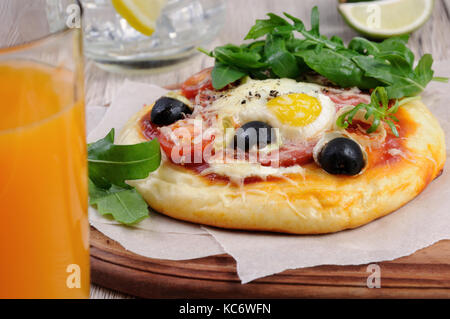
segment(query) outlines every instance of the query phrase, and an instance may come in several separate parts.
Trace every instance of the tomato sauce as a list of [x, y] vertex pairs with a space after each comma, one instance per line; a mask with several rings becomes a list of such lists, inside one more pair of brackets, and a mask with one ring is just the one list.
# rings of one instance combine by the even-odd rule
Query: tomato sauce
[[376, 150], [370, 155], [373, 159], [368, 163], [373, 167], [384, 165], [388, 165], [392, 164], [401, 160], [402, 155], [394, 155], [388, 151], [394, 149], [401, 151], [401, 154], [405, 155], [409, 154], [406, 145], [408, 137], [415, 133], [416, 128], [417, 130], [417, 125], [409, 116], [404, 110], [400, 108], [398, 112], [395, 114], [399, 121], [396, 126], [400, 137], [395, 137], [388, 128], [388, 134], [382, 147]]
[[[404, 110], [400, 109], [395, 115], [399, 120], [396, 125], [399, 134], [399, 138], [395, 136], [387, 125], [385, 127], [387, 134], [385, 139], [382, 145], [378, 147], [373, 147], [366, 150], [368, 155], [368, 167], [370, 168], [387, 165], [388, 166], [400, 161], [408, 152], [406, 146], [407, 137], [414, 133], [417, 126], [415, 122], [411, 120]], [[354, 121], [346, 130], [350, 133], [365, 135], [364, 131], [368, 129], [370, 125], [360, 121]], [[395, 150], [395, 152], [391, 151]]]

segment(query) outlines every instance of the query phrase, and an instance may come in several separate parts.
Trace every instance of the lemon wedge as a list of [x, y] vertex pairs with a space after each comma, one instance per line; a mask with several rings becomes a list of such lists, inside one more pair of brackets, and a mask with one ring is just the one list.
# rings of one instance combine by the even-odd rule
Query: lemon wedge
[[155, 29], [156, 21], [160, 14], [162, 9], [166, 2], [166, 0], [112, 0], [112, 3], [117, 12], [135, 29], [141, 33], [148, 36], [152, 35]]
[[369, 37], [381, 39], [413, 32], [424, 24], [431, 15], [434, 5], [434, 0], [379, 0], [375, 1], [356, 3], [346, 3], [338, 5], [339, 11], [348, 24], [357, 31]]

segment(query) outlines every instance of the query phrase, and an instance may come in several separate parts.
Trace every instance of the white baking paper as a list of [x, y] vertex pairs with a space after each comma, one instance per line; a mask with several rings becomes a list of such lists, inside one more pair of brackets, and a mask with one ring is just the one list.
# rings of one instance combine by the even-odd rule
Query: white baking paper
[[[149, 217], [133, 227], [124, 226], [110, 219], [100, 215], [94, 208], [90, 207], [89, 212], [90, 223], [98, 230], [121, 244], [124, 248], [133, 252], [147, 257], [176, 260], [190, 259], [219, 254], [224, 252], [216, 240], [199, 225], [189, 223], [176, 220], [157, 213], [151, 212]], [[166, 93], [165, 89], [152, 85], [130, 82], [125, 82], [123, 86], [117, 93], [116, 97], [109, 107], [95, 106], [87, 106], [87, 112], [88, 144], [104, 137], [114, 127], [117, 136], [124, 124], [145, 105], [150, 103]]]
[[[227, 252], [236, 260], [238, 275], [243, 283], [289, 269], [327, 264], [342, 265], [371, 263], [394, 259], [411, 254], [440, 240], [450, 239], [450, 173], [445, 168], [443, 174], [429, 185], [418, 197], [397, 211], [360, 228], [339, 232], [334, 234], [306, 236], [224, 230], [211, 227], [204, 227], [180, 221], [152, 212], [151, 217], [133, 228], [120, 225], [99, 215], [94, 209], [90, 208], [90, 220], [92, 225], [109, 237], [117, 241], [130, 251], [147, 257], [177, 260], [202, 257]], [[166, 92], [164, 89], [151, 85], [131, 82], [126, 82], [118, 93], [101, 121], [88, 137], [89, 142], [102, 138], [114, 126], [118, 131], [130, 117], [144, 105], [150, 103]], [[422, 98], [439, 120], [446, 133], [447, 141], [450, 141], [450, 84], [431, 83]], [[434, 68], [439, 76], [450, 76], [450, 61], [436, 62]], [[449, 155], [449, 145], [446, 151]]]

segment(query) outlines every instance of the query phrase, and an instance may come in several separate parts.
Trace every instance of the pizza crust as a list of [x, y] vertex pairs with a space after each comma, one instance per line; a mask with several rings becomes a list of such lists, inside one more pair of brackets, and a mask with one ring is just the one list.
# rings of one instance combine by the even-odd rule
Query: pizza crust
[[[314, 234], [329, 233], [360, 226], [394, 211], [414, 198], [435, 178], [441, 173], [446, 159], [444, 136], [442, 129], [436, 119], [421, 101], [413, 101], [402, 106], [399, 112], [403, 112], [402, 116], [415, 123], [415, 129], [406, 138], [407, 156], [389, 166], [384, 165], [368, 168], [363, 174], [351, 177], [330, 175], [313, 163], [304, 166], [305, 170], [304, 174], [287, 174], [286, 178], [242, 185], [238, 186], [221, 182], [215, 182], [163, 159], [160, 167], [146, 179], [127, 182], [136, 188], [154, 210], [177, 219], [212, 226], [234, 229], [267, 231], [300, 234]], [[141, 142], [146, 140], [141, 132], [139, 124], [141, 117], [149, 112], [152, 106], [147, 106], [132, 118], [121, 132], [118, 142], [122, 144], [132, 144]]]

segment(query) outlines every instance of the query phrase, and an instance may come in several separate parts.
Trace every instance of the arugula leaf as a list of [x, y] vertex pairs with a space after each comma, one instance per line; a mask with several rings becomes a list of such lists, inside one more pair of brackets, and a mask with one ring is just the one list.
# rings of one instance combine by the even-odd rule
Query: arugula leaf
[[285, 12], [284, 15], [294, 22], [294, 29], [299, 32], [304, 36], [306, 40], [310, 40], [311, 42], [333, 50], [340, 48], [344, 48], [343, 41], [338, 36], [334, 36], [333, 40], [326, 39], [328, 38], [320, 34], [319, 29], [319, 12], [317, 6], [312, 8], [311, 17], [311, 23], [312, 27], [310, 31], [307, 31], [302, 21]]
[[364, 70], [366, 74], [375, 78], [387, 84], [387, 91], [390, 98], [400, 98], [406, 96], [413, 96], [418, 94], [423, 91], [428, 83], [432, 80], [434, 71], [431, 68], [433, 60], [430, 54], [424, 55], [420, 60], [415, 70], [412, 69], [407, 61], [398, 55], [393, 54], [383, 56], [384, 59], [378, 58], [373, 58], [366, 56], [357, 56], [352, 59]]
[[260, 61], [262, 57], [258, 53], [253, 51], [249, 51], [237, 46], [230, 44], [224, 46], [215, 48], [214, 51], [214, 57], [219, 61], [226, 64], [240, 68], [249, 69], [255, 69], [268, 67], [266, 63]]
[[320, 22], [319, 16], [319, 12], [317, 6], [314, 6], [311, 13], [311, 30], [310, 32], [317, 36], [320, 36], [319, 24]]
[[280, 17], [272, 13], [268, 13], [269, 19], [261, 20], [257, 19], [255, 24], [250, 30], [244, 39], [246, 40], [249, 39], [256, 39], [268, 33], [270, 33], [277, 27], [287, 26], [291, 27], [287, 21]]
[[159, 142], [155, 140], [133, 145], [116, 145], [113, 143], [114, 139], [114, 128], [106, 137], [88, 146], [88, 151], [89, 175], [93, 182], [104, 188], [108, 188], [112, 184], [126, 188], [125, 180], [139, 179], [146, 178], [150, 172], [154, 171], [159, 167], [161, 158]]
[[153, 171], [159, 167], [161, 158], [159, 143], [156, 139], [151, 141], [133, 145], [114, 145], [114, 128], [103, 139], [88, 145], [89, 188], [90, 204], [96, 205], [99, 212], [103, 215], [111, 215], [117, 221], [124, 224], [129, 225], [136, 223], [148, 216], [148, 207], [143, 198], [139, 195], [135, 189], [125, 183], [126, 180], [131, 180], [145, 178]]
[[352, 60], [357, 54], [351, 51], [343, 49], [333, 50], [327, 48], [323, 48], [320, 50], [303, 50], [294, 54], [301, 57], [302, 57], [307, 65], [312, 69], [335, 83], [339, 83], [340, 87], [351, 87], [356, 86], [363, 89], [369, 89], [383, 84], [381, 82], [365, 75], [364, 71]]
[[281, 37], [268, 34], [267, 37], [264, 50], [265, 55], [268, 56], [267, 62], [270, 66], [272, 70], [278, 77], [283, 78], [295, 78], [300, 75], [299, 68], [297, 64], [297, 60], [295, 56], [291, 53], [286, 50], [285, 41]]
[[[251, 43], [238, 46], [230, 44], [216, 48], [211, 52], [201, 51], [216, 59], [216, 66], [212, 76], [214, 88], [220, 89], [246, 75], [259, 79], [274, 78], [273, 77], [299, 79], [311, 70], [325, 77], [338, 86], [346, 88], [356, 86], [363, 90], [373, 89], [379, 86], [386, 87], [389, 98], [399, 98], [413, 96], [419, 94], [431, 80], [446, 82], [447, 78], [433, 77], [432, 59], [426, 55], [420, 59], [418, 67], [413, 68], [414, 60], [414, 53], [406, 46], [410, 36], [406, 35], [389, 38], [379, 43], [359, 37], [355, 37], [346, 48], [342, 39], [336, 36], [329, 38], [320, 34], [320, 23], [318, 7], [314, 7], [311, 12], [311, 29], [307, 30], [303, 22], [290, 14], [284, 13], [286, 19], [272, 13], [268, 13], [268, 19], [257, 20], [244, 39], [256, 39], [265, 36], [265, 40], [258, 40]], [[302, 38], [295, 37], [295, 31], [301, 34]]]
[[400, 36], [389, 38], [380, 43], [373, 42], [361, 37], [356, 37], [351, 40], [348, 46], [348, 48], [366, 56], [370, 55], [376, 58], [381, 58], [386, 55], [397, 55], [405, 59], [408, 64], [412, 66], [414, 59], [414, 55], [410, 49], [406, 45], [409, 39], [409, 35]]
[[212, 71], [212, 84], [214, 88], [218, 89], [222, 89], [227, 85], [241, 78], [247, 74], [239, 70], [240, 69], [235, 68], [223, 63], [216, 61], [215, 65]]
[[272, 55], [268, 61], [272, 69], [273, 73], [275, 73], [278, 77], [283, 78], [294, 78], [299, 77], [300, 71], [297, 65], [297, 60], [295, 56], [289, 52], [285, 51], [278, 51], [276, 54]]
[[371, 93], [371, 101], [369, 104], [361, 103], [352, 109], [340, 115], [336, 122], [339, 127], [346, 128], [351, 124], [355, 115], [361, 110], [365, 111], [364, 119], [373, 121], [371, 125], [367, 130], [368, 134], [375, 132], [381, 123], [384, 122], [388, 125], [395, 136], [399, 137], [398, 131], [393, 121], [399, 122], [398, 121], [394, 114], [397, 112], [400, 105], [398, 99], [393, 106], [389, 107], [389, 100], [387, 92], [384, 87], [378, 87]]
[[415, 77], [419, 83], [420, 82], [424, 88], [433, 78], [434, 71], [431, 68], [433, 61], [431, 54], [426, 54], [422, 56], [422, 57], [419, 61], [414, 71]]
[[344, 47], [344, 43], [342, 39], [343, 38], [341, 38], [338, 36], [333, 36], [330, 38], [330, 42], [331, 41], [337, 44], [339, 48], [340, 47]]
[[443, 83], [448, 83], [448, 81], [449, 79], [445, 77], [433, 77], [432, 80], [435, 81]]
[[348, 46], [348, 48], [357, 52], [363, 55], [371, 55], [375, 54], [379, 52], [379, 49], [377, 43], [371, 41], [365, 38], [359, 37], [354, 37], [350, 42]]
[[139, 222], [148, 216], [149, 213], [147, 204], [140, 194], [132, 187], [124, 188], [114, 185], [113, 185], [108, 189], [104, 189], [95, 185], [93, 181], [89, 179], [89, 187], [90, 205], [96, 205], [98, 212], [102, 215], [111, 215], [117, 221], [126, 225], [131, 225]]
[[384, 55], [396, 55], [400, 56], [406, 60], [408, 64], [412, 67], [414, 63], [414, 55], [412, 51], [406, 46], [408, 42], [409, 35], [405, 35], [403, 36], [393, 37], [385, 40], [379, 44], [379, 52], [376, 56], [381, 57]]
[[254, 52], [260, 54], [260, 57], [264, 52], [265, 43], [266, 41], [264, 40], [258, 40], [260, 41], [255, 41], [251, 43], [247, 44], [242, 44], [241, 47], [243, 50], [247, 50], [251, 52]]

